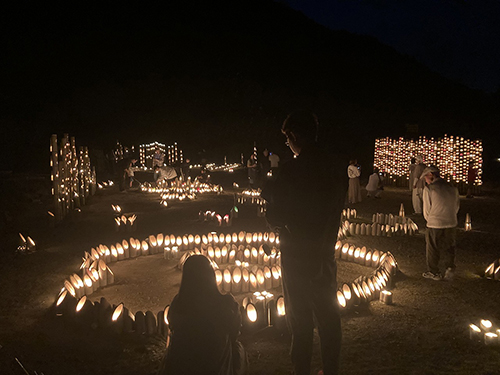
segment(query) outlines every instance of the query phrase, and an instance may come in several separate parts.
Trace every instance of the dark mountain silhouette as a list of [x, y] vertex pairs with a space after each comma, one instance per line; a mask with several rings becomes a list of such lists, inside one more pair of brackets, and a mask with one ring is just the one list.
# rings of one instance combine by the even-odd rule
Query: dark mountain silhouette
[[48, 151], [48, 140], [51, 133], [69, 133], [75, 136], [78, 144], [100, 149], [109, 148], [118, 140], [127, 145], [158, 140], [169, 143], [177, 141], [193, 159], [200, 148], [207, 149], [208, 159], [238, 161], [241, 152], [250, 153], [254, 140], [279, 152], [286, 152], [278, 126], [289, 111], [298, 108], [310, 108], [317, 112], [330, 146], [368, 160], [372, 152], [374, 136], [405, 136], [407, 124], [418, 125], [416, 135], [439, 136], [446, 133], [491, 140], [498, 115], [494, 106], [495, 96], [472, 90], [439, 76], [407, 56], [402, 55], [372, 38], [326, 29], [285, 5], [268, 0], [246, 1], [195, 1], [159, 5], [145, 4], [112, 6], [108, 4], [70, 4], [71, 8], [54, 9], [41, 4], [37, 8], [23, 9], [18, 5], [5, 12], [2, 33], [6, 59], [2, 63], [1, 114], [3, 150], [8, 151], [3, 168], [19, 168], [22, 164], [41, 171], [49, 162], [38, 156]]

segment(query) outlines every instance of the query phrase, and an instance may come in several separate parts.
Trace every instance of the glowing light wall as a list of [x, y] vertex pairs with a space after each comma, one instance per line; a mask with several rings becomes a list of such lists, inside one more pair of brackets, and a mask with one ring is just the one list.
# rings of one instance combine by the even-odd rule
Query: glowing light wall
[[386, 182], [390, 184], [402, 183], [407, 185], [409, 177], [409, 166], [411, 158], [422, 155], [425, 165], [435, 165], [440, 169], [442, 177], [459, 185], [467, 183], [467, 178], [469, 162], [472, 161], [477, 171], [475, 186], [482, 186], [482, 168], [483, 162], [482, 155], [483, 151], [482, 140], [472, 140], [454, 136], [446, 135], [442, 138], [436, 139], [422, 136], [417, 140], [379, 138], [375, 140], [374, 167], [378, 167], [380, 171], [386, 174]]
[[88, 197], [94, 194], [96, 189], [96, 180], [95, 169], [91, 167], [89, 155], [87, 147], [80, 147], [78, 151], [76, 145], [75, 138], [64, 133], [59, 146], [58, 144], [57, 134], [52, 134], [50, 144], [50, 158], [52, 189], [52, 194], [54, 198], [54, 215], [57, 221], [61, 219], [71, 210], [78, 208], [85, 204]]

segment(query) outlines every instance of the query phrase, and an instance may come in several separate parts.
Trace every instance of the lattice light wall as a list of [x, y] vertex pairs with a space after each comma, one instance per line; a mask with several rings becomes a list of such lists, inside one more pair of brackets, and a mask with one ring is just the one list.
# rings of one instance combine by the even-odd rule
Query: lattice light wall
[[389, 181], [395, 181], [400, 178], [409, 179], [409, 165], [412, 158], [422, 154], [425, 165], [435, 165], [440, 169], [442, 177], [448, 180], [457, 183], [467, 182], [468, 167], [471, 160], [474, 164], [474, 168], [477, 168], [477, 175], [475, 185], [482, 185], [482, 172], [483, 160], [482, 156], [483, 152], [482, 140], [472, 140], [461, 137], [451, 136], [446, 135], [442, 138], [436, 139], [432, 138], [420, 137], [417, 141], [404, 139], [379, 138], [375, 140], [374, 167], [378, 167], [381, 172], [386, 173]]

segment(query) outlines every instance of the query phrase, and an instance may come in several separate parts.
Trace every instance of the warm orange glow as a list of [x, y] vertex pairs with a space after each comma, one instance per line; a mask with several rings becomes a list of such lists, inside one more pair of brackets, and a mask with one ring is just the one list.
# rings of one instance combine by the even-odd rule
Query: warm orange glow
[[77, 312], [81, 311], [87, 300], [87, 297], [84, 295], [78, 302], [76, 308], [76, 312]]
[[115, 309], [112, 315], [112, 321], [117, 321], [120, 317], [122, 315], [124, 306], [123, 303], [120, 303]]
[[242, 278], [242, 272], [240, 268], [238, 267], [236, 267], [233, 271], [233, 275], [232, 275], [234, 283], [240, 283], [240, 282]]
[[221, 284], [223, 279], [222, 272], [219, 270], [215, 270], [215, 273], [217, 285], [220, 285]]
[[250, 322], [255, 323], [257, 320], [257, 311], [255, 307], [252, 303], [248, 303], [246, 307], [246, 311], [248, 319]]
[[276, 300], [276, 306], [278, 315], [280, 316], [284, 316], [285, 314], [285, 305], [284, 298], [285, 297], [281, 296]]
[[57, 303], [56, 301], [56, 306], [62, 305], [61, 304], [64, 300], [66, 297], [68, 292], [66, 291], [68, 290], [63, 290], [63, 291], [58, 298]]
[[345, 308], [346, 306], [346, 300], [344, 296], [341, 291], [337, 291], [337, 299], [340, 306], [340, 307]]

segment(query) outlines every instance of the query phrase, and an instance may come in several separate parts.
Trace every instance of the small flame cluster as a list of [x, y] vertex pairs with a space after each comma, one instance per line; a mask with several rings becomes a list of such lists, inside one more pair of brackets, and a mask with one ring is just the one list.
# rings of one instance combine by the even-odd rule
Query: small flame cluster
[[491, 321], [486, 319], [482, 319], [477, 325], [472, 322], [469, 326], [469, 330], [470, 338], [472, 341], [484, 343], [485, 345], [492, 346], [500, 346], [500, 328], [494, 325]]
[[214, 212], [216, 211], [210, 211], [208, 210], [204, 212], [202, 211], [199, 212], [199, 220], [204, 222], [208, 222], [209, 223], [214, 224], [220, 227], [225, 226], [231, 226], [232, 224], [232, 220], [233, 216], [229, 214], [225, 214], [223, 217], [221, 214]]
[[500, 280], [500, 258], [498, 259], [497, 259], [486, 268], [485, 272], [485, 276], [487, 279]]
[[16, 248], [16, 253], [24, 254], [28, 254], [32, 253], [36, 251], [36, 244], [34, 240], [29, 236], [24, 236], [20, 233], [19, 232], [20, 241], [20, 245]]
[[210, 163], [212, 164], [207, 164], [206, 167], [209, 171], [213, 172], [217, 172], [222, 171], [232, 173], [233, 171], [242, 167], [242, 165], [238, 163], [233, 163], [229, 164], [225, 163], [221, 165], [217, 165], [214, 163]]
[[179, 178], [175, 181], [171, 182], [163, 181], [154, 186], [148, 183], [141, 185], [141, 191], [149, 193], [159, 193], [161, 199], [160, 204], [168, 207], [168, 201], [177, 200], [179, 201], [196, 199], [198, 194], [209, 193], [215, 193], [220, 194], [223, 190], [222, 186], [219, 185], [201, 182], [197, 179], [193, 180], [189, 178], [185, 181], [181, 178]]

